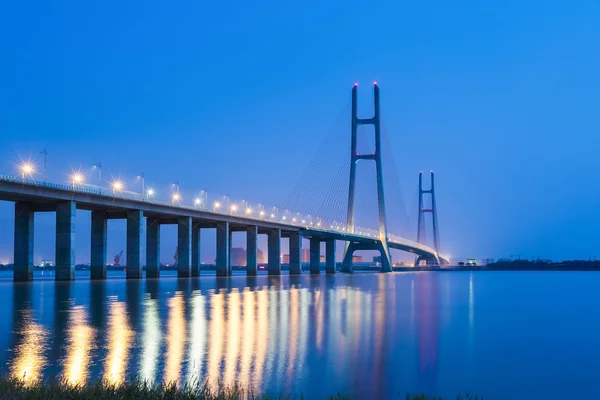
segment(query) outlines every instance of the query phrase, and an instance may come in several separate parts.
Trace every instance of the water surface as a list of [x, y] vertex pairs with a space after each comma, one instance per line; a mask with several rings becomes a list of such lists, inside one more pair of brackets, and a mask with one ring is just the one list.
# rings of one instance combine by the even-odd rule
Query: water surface
[[312, 398], [340, 391], [355, 394], [358, 398], [401, 399], [408, 390], [453, 397], [465, 389], [490, 399], [521, 398], [600, 398], [600, 324], [598, 319], [600, 272], [429, 272], [289, 277], [243, 276], [182, 279], [164, 275], [158, 280], [127, 281], [118, 272], [105, 281], [89, 281], [81, 271], [73, 283], [55, 283], [51, 274], [36, 273], [35, 282], [13, 284], [11, 273], [0, 274], [0, 360], [3, 373], [27, 379], [61, 376], [73, 383], [102, 378], [118, 383], [134, 375], [150, 380], [174, 380], [181, 384], [199, 379], [251, 385], [267, 392], [303, 394]]

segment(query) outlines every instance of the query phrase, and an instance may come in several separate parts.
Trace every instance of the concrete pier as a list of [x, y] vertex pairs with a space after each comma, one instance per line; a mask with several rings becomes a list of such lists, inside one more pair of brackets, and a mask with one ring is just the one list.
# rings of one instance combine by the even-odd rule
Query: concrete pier
[[335, 239], [326, 239], [326, 249], [325, 253], [326, 263], [326, 274], [334, 274], [336, 271], [336, 264], [335, 260], [336, 250], [336, 243]]
[[127, 213], [127, 232], [126, 275], [126, 279], [137, 279], [142, 278], [142, 267], [141, 263], [142, 245], [141, 239], [143, 219], [143, 212], [140, 210], [129, 210]]
[[217, 247], [216, 256], [216, 270], [217, 276], [227, 276], [231, 275], [230, 249], [229, 234], [230, 227], [229, 226], [229, 222], [223, 221], [225, 222], [218, 222], [216, 229], [216, 242]]
[[289, 237], [289, 273], [293, 275], [302, 274], [301, 254], [302, 250], [302, 237], [299, 232], [292, 232]]
[[201, 230], [200, 226], [196, 225], [192, 225], [192, 248], [191, 271], [191, 277], [197, 277], [200, 275], [201, 255], [200, 247], [201, 245]]
[[160, 219], [149, 217], [146, 221], [146, 278], [156, 278], [160, 276]]
[[29, 203], [16, 202], [15, 207], [14, 234], [14, 281], [29, 281], [33, 279], [33, 260], [34, 238], [34, 213]]
[[178, 272], [178, 277], [191, 277], [192, 248], [192, 217], [179, 217], [178, 220], [178, 266], [177, 264]]
[[251, 276], [255, 276], [257, 273], [257, 259], [258, 237], [258, 226], [248, 226], [246, 230], [246, 240], [247, 244], [246, 249], [246, 269], [247, 275]]
[[91, 212], [91, 246], [90, 269], [90, 273], [91, 279], [106, 279], [107, 249], [107, 212], [96, 210]]
[[56, 208], [56, 232], [55, 255], [55, 280], [74, 280], [75, 276], [75, 227], [76, 205], [74, 201], [59, 202]]
[[269, 231], [268, 238], [268, 275], [281, 275], [281, 229], [275, 228]]
[[353, 273], [353, 264], [352, 260], [354, 252], [356, 249], [356, 244], [351, 242], [349, 243], [348, 243], [345, 251], [341, 270], [346, 273]]
[[310, 238], [310, 274], [320, 274], [320, 240], [317, 238]]

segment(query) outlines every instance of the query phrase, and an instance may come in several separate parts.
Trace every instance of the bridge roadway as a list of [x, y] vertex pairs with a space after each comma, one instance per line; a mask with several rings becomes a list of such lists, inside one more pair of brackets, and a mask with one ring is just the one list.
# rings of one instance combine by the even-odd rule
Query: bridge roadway
[[[326, 242], [326, 273], [335, 273], [335, 252], [336, 240], [365, 244], [379, 243], [379, 239], [366, 231], [360, 233], [349, 233], [342, 228], [334, 229], [323, 229], [266, 218], [254, 218], [154, 200], [143, 199], [139, 194], [116, 193], [52, 184], [0, 175], [0, 200], [15, 202], [14, 275], [15, 280], [29, 280], [33, 279], [34, 217], [36, 212], [56, 212], [56, 242], [55, 267], [57, 280], [74, 280], [75, 250], [74, 246], [76, 209], [91, 211], [91, 279], [102, 279], [106, 277], [107, 252], [107, 221], [111, 219], [127, 219], [126, 274], [128, 278], [142, 278], [143, 223], [146, 216], [146, 277], [158, 277], [160, 270], [160, 224], [174, 224], [178, 225], [178, 276], [198, 276], [200, 263], [200, 233], [202, 228], [216, 228], [217, 250], [216, 257], [217, 275], [227, 276], [231, 274], [230, 248], [232, 232], [245, 231], [247, 239], [247, 274], [252, 275], [257, 273], [257, 234], [266, 234], [268, 238], [268, 273], [275, 276], [281, 273], [280, 245], [282, 236], [289, 238], [290, 275], [302, 273], [301, 264], [302, 236], [310, 240], [310, 273], [320, 273], [320, 252], [321, 242]], [[414, 253], [423, 259], [445, 260], [432, 249], [404, 238], [388, 238], [389, 247]]]

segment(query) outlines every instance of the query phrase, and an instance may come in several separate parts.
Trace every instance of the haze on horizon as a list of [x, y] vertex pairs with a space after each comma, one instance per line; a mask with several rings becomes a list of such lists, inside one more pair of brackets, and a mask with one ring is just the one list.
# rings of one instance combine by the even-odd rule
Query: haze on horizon
[[[497, 1], [482, 3], [477, 1], [413, 3], [364, 1], [227, 3], [104, 2], [92, 4], [69, 1], [57, 5], [35, 0], [27, 3], [9, 2], [0, 6], [0, 54], [0, 174], [15, 174], [19, 157], [40, 159], [39, 150], [48, 149], [48, 180], [67, 183], [69, 171], [102, 162], [103, 174], [132, 181], [143, 171], [149, 183], [165, 189], [178, 180], [183, 190], [202, 190], [276, 204], [283, 203], [348, 101], [352, 85], [358, 81], [362, 108], [370, 110], [372, 81], [381, 85], [382, 109], [407, 207], [412, 205], [419, 170], [435, 170], [442, 250], [456, 257], [539, 257], [560, 260], [600, 256], [595, 226], [600, 219], [600, 187], [597, 183], [600, 88], [600, 4], [596, 1]], [[36, 261], [54, 256], [54, 215], [36, 215]], [[13, 208], [11, 203], [0, 203], [0, 262], [12, 258]], [[89, 220], [77, 218], [77, 262], [89, 262]], [[124, 246], [124, 224], [110, 223], [108, 260]], [[163, 239], [163, 261], [168, 262], [175, 247], [175, 229]], [[408, 209], [412, 224], [416, 224], [416, 212]]]

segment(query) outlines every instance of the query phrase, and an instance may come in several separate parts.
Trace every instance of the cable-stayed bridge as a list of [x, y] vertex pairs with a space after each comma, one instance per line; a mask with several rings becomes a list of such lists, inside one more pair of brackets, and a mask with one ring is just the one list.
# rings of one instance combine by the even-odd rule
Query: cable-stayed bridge
[[[108, 187], [85, 185], [81, 175], [74, 173], [71, 185], [59, 185], [33, 179], [33, 167], [27, 163], [23, 165], [20, 177], [0, 175], [0, 200], [15, 202], [14, 280], [33, 280], [34, 217], [37, 212], [56, 212], [56, 238], [55, 267], [57, 280], [72, 280], [75, 275], [75, 221], [77, 208], [91, 211], [91, 277], [98, 280], [106, 277], [107, 253], [107, 220], [124, 218], [127, 222], [126, 274], [129, 279], [143, 277], [142, 256], [145, 248], [147, 277], [158, 277], [160, 272], [160, 225], [177, 224], [177, 266], [179, 277], [199, 276], [201, 229], [216, 229], [216, 275], [226, 276], [231, 274], [231, 240], [233, 232], [246, 232], [246, 269], [249, 276], [257, 273], [258, 234], [268, 235], [268, 273], [275, 276], [281, 274], [281, 238], [289, 238], [289, 274], [302, 274], [302, 237], [310, 240], [310, 273], [320, 273], [321, 243], [325, 241], [325, 272], [336, 272], [336, 241], [344, 241], [344, 256], [341, 271], [353, 272], [352, 258], [354, 251], [375, 250], [381, 253], [381, 272], [392, 271], [390, 248], [415, 254], [417, 263], [442, 264], [448, 262], [448, 258], [440, 253], [433, 176], [431, 172], [431, 188], [425, 191], [422, 186], [422, 173], [419, 177], [419, 213], [417, 241], [407, 239], [405, 227], [391, 219], [386, 209], [386, 194], [384, 190], [384, 172], [391, 167], [390, 176], [397, 178], [392, 156], [386, 154], [389, 149], [382, 123], [379, 101], [379, 87], [374, 83], [374, 115], [369, 118], [359, 118], [357, 99], [357, 85], [353, 86], [350, 125], [350, 147], [336, 160], [328, 144], [328, 138], [295, 187], [282, 208], [253, 205], [245, 201], [233, 202], [227, 197], [210, 198], [206, 192], [201, 192], [189, 205], [182, 201], [178, 186], [170, 201], [158, 200], [149, 188], [143, 187], [140, 193], [126, 191], [121, 182], [115, 181]], [[424, 245], [424, 213], [432, 213], [434, 242], [433, 247]], [[370, 165], [375, 179], [361, 175], [362, 165]], [[430, 195], [432, 206], [425, 206], [424, 195]], [[406, 221], [406, 211], [402, 204], [394, 204], [403, 213]], [[369, 205], [369, 193], [375, 201], [376, 205]], [[321, 191], [319, 185], [326, 185]]]

